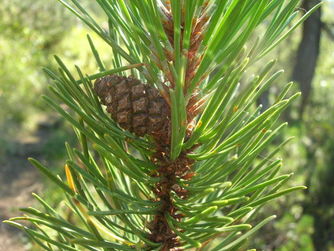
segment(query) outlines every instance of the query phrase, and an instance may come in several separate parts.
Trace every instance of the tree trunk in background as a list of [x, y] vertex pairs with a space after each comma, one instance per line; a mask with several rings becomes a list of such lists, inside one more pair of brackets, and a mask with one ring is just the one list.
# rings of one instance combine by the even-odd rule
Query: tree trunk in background
[[[320, 48], [321, 26], [322, 26], [321, 19], [321, 8], [320, 8], [315, 12], [305, 21], [303, 25], [303, 29], [302, 38], [298, 49], [296, 61], [292, 77], [293, 80], [299, 83], [302, 94], [301, 102], [300, 106], [299, 113], [300, 118], [302, 118], [303, 113], [307, 104], [311, 93], [312, 81], [315, 71], [317, 60], [319, 53]], [[304, 0], [302, 4], [302, 8], [308, 11], [317, 4], [321, 2], [321, 0]]]
[[330, 251], [334, 244], [334, 189], [333, 185], [334, 175], [334, 170], [333, 166], [334, 160], [334, 144], [330, 144], [326, 145], [326, 142], [322, 142], [329, 155], [325, 157], [325, 161], [324, 166], [317, 170], [314, 167], [316, 166], [315, 155], [315, 148], [317, 148], [316, 142], [312, 148], [306, 148], [308, 158], [310, 163], [308, 177], [305, 185], [309, 187], [309, 189], [305, 191], [306, 199], [303, 206], [304, 210], [304, 213], [312, 216], [314, 220], [313, 225], [313, 231], [312, 238], [315, 251]]

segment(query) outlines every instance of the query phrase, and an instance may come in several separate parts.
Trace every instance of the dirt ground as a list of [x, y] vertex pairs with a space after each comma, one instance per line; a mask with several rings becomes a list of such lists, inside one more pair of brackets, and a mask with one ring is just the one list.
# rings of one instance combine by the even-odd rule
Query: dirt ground
[[24, 138], [25, 139], [15, 143], [15, 153], [9, 154], [2, 159], [0, 165], [0, 251], [24, 251], [29, 250], [29, 242], [23, 232], [9, 225], [2, 222], [2, 221], [13, 217], [22, 215], [18, 208], [33, 206], [35, 202], [32, 196], [32, 193], [40, 193], [43, 187], [40, 175], [35, 167], [30, 164], [27, 159], [29, 156], [43, 161], [43, 156], [41, 156], [42, 148], [47, 141], [52, 131], [52, 127], [48, 124], [41, 124], [38, 128], [37, 132]]

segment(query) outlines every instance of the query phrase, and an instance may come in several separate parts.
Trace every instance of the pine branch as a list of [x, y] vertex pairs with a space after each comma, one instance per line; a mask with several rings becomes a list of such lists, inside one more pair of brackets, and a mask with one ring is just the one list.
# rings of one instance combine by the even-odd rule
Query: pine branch
[[[63, 191], [67, 209], [73, 214], [71, 221], [55, 210], [42, 198], [34, 195], [44, 208], [43, 212], [31, 208], [21, 209], [28, 216], [13, 218], [6, 222], [23, 230], [45, 250], [61, 249], [66, 250], [186, 250], [192, 248], [202, 249], [218, 237], [221, 242], [211, 250], [232, 250], [244, 244], [250, 236], [275, 217], [271, 216], [252, 226], [254, 217], [264, 204], [278, 197], [306, 187], [281, 188], [292, 174], [279, 175], [282, 161], [273, 159], [288, 140], [277, 146], [262, 158], [263, 154], [287, 123], [279, 123], [279, 116], [300, 94], [286, 97], [291, 84], [287, 84], [273, 104], [265, 111], [255, 104], [259, 96], [278, 80], [283, 71], [272, 72], [276, 60], [269, 61], [254, 78], [243, 82], [245, 71], [255, 62], [271, 51], [316, 9], [318, 5], [298, 19], [296, 9], [299, 0], [294, 0], [287, 3], [283, 0], [200, 0], [196, 1], [134, 0], [101, 0], [95, 1], [107, 16], [108, 30], [101, 26], [77, 0], [58, 0], [109, 45], [112, 53], [112, 67], [108, 66], [102, 61], [95, 43], [88, 35], [88, 42], [100, 73], [85, 75], [77, 66], [77, 80], [60, 58], [56, 57], [59, 68], [57, 72], [44, 69], [54, 83], [50, 88], [55, 97], [44, 97], [47, 103], [63, 116], [73, 126], [81, 146], [73, 148], [67, 144], [68, 159], [64, 166], [65, 180], [36, 160], [30, 160], [43, 174]], [[267, 30], [253, 43], [253, 35], [265, 21]], [[36, 228], [28, 228], [16, 222], [20, 220], [32, 222]], [[71, 109], [71, 113], [62, 108], [60, 101]]]

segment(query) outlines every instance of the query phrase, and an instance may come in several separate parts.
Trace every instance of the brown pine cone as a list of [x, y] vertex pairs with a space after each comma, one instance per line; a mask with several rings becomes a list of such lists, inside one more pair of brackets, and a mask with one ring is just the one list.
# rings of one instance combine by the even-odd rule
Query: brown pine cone
[[169, 139], [170, 123], [170, 110], [168, 105], [157, 89], [147, 84], [143, 84], [139, 80], [132, 77], [127, 77], [114, 75], [110, 75], [96, 80], [94, 85], [94, 89], [100, 99], [102, 104], [107, 106], [107, 110], [111, 115], [111, 116], [122, 128], [131, 132], [139, 136], [143, 136], [147, 134], [152, 136], [157, 140], [162, 140], [166, 141], [167, 136]]

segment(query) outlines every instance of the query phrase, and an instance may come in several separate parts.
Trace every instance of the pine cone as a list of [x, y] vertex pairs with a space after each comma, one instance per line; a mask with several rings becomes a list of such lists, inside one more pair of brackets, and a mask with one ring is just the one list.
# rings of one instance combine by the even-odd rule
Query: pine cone
[[170, 111], [168, 105], [157, 89], [149, 85], [141, 83], [139, 80], [132, 77], [127, 77], [114, 75], [110, 75], [96, 80], [94, 85], [94, 89], [100, 99], [102, 104], [107, 106], [106, 110], [110, 113], [112, 118], [124, 129], [129, 131], [139, 136], [143, 136], [147, 134], [152, 136], [157, 140], [162, 140], [166, 141], [166, 137], [169, 138], [170, 124]]

